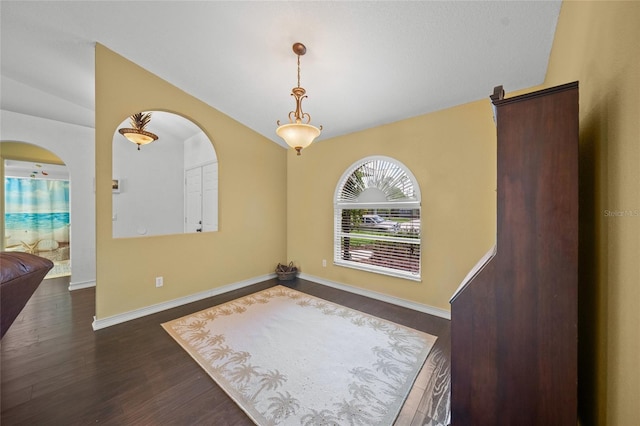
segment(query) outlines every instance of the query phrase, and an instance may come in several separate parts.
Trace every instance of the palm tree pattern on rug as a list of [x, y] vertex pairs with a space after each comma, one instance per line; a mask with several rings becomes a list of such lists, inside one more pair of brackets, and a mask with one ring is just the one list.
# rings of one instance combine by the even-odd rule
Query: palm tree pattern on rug
[[[211, 376], [258, 425], [392, 425], [414, 381], [436, 338], [430, 335], [396, 324], [281, 286], [277, 286], [167, 323], [162, 326]], [[319, 324], [336, 323], [329, 334], [336, 334], [333, 330], [349, 333], [349, 341], [361, 335], [375, 336], [375, 340], [352, 343], [363, 351], [337, 363], [344, 370], [318, 374], [340, 374], [343, 385], [339, 392], [327, 389], [312, 389], [318, 386], [311, 369], [297, 370], [295, 360], [307, 357], [303, 354], [276, 366], [257, 363], [257, 354], [270, 349], [263, 347], [252, 350], [245, 347], [235, 347], [227, 325], [240, 323], [256, 309], [265, 309], [276, 301], [294, 304], [297, 312], [315, 315], [319, 320], [304, 333], [314, 334], [314, 329], [324, 330]], [[286, 305], [274, 305], [274, 309], [284, 312]], [[279, 330], [275, 334], [286, 332], [267, 324], [272, 329]], [[253, 323], [257, 326], [261, 319]], [[277, 354], [276, 359], [284, 358]], [[315, 352], [311, 346], [308, 351]]]

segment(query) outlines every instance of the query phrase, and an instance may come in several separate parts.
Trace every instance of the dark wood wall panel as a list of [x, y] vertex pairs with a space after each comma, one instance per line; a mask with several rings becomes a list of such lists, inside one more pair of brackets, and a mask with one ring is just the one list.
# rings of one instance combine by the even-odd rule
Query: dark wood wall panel
[[578, 193], [578, 86], [576, 82], [508, 99], [498, 96], [492, 97], [496, 109], [497, 129], [497, 234], [495, 251], [460, 288], [452, 299], [452, 421], [454, 425], [504, 425], [577, 424], [577, 351]]

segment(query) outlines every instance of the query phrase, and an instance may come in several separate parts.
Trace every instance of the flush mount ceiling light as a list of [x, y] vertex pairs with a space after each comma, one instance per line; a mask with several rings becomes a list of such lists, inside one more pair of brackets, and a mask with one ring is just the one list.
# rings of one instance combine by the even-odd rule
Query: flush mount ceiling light
[[289, 113], [289, 124], [285, 124], [281, 125], [279, 120], [277, 121], [278, 127], [276, 131], [277, 135], [284, 139], [286, 143], [297, 151], [297, 155], [300, 155], [302, 149], [310, 145], [321, 133], [322, 127], [317, 128], [310, 124], [311, 118], [309, 114], [302, 111], [301, 103], [303, 99], [307, 97], [305, 89], [300, 86], [300, 57], [306, 53], [306, 47], [301, 43], [298, 42], [292, 45], [293, 52], [297, 55], [297, 63], [298, 67], [297, 78], [297, 87], [293, 87], [291, 95], [296, 99], [296, 110]]
[[138, 145], [138, 150], [140, 150], [140, 146], [150, 143], [158, 139], [158, 136], [145, 130], [145, 128], [151, 120], [151, 112], [145, 113], [140, 112], [130, 116], [130, 124], [132, 128], [122, 128], [117, 131], [130, 141]]

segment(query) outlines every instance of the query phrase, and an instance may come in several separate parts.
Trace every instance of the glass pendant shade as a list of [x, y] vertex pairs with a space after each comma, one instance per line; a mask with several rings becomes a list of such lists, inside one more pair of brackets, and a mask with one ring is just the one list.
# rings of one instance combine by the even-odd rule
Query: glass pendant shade
[[281, 137], [288, 145], [296, 150], [299, 156], [302, 149], [307, 147], [320, 135], [321, 131], [313, 125], [300, 123], [291, 123], [279, 126], [276, 131], [277, 135]]
[[158, 139], [158, 137], [152, 133], [135, 129], [127, 128], [123, 128], [118, 131], [130, 141], [139, 145], [145, 145], [154, 141]]

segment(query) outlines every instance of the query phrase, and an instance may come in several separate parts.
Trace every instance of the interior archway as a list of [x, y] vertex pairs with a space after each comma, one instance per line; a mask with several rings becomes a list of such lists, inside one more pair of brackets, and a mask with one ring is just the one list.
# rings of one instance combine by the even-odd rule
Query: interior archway
[[112, 234], [114, 238], [121, 238], [218, 231], [218, 161], [212, 142], [199, 126], [181, 115], [162, 111], [146, 111], [139, 114], [150, 114], [143, 130], [158, 138], [145, 144], [137, 145], [124, 136], [120, 129], [135, 128], [137, 124], [133, 116], [124, 119], [114, 131], [112, 148], [113, 160]]
[[70, 232], [71, 219], [69, 199], [70, 176], [66, 166], [57, 155], [37, 145], [21, 142], [1, 142], [2, 152], [1, 158], [3, 183], [2, 188], [2, 250], [28, 252], [54, 261], [54, 266], [46, 278], [71, 275]]

